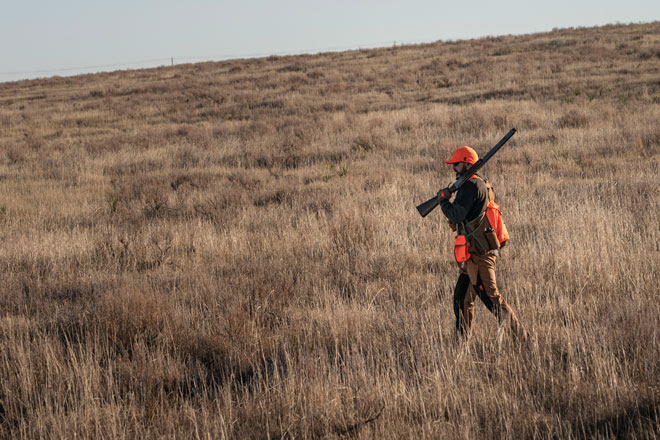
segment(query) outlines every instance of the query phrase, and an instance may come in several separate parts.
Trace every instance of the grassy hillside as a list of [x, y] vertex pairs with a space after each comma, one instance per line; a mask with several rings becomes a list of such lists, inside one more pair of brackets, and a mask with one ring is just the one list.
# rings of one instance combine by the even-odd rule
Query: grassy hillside
[[[0, 438], [489, 438], [654, 437], [660, 435], [660, 133], [660, 22], [314, 55], [241, 60], [0, 84]], [[493, 183], [513, 240], [497, 264], [500, 289], [539, 344], [517, 344], [478, 303], [471, 344], [454, 343], [452, 289], [458, 274], [451, 251], [453, 236], [439, 211], [422, 220], [413, 208], [454, 179], [444, 161], [456, 147], [467, 144], [483, 154], [513, 126], [519, 131], [482, 173]]]

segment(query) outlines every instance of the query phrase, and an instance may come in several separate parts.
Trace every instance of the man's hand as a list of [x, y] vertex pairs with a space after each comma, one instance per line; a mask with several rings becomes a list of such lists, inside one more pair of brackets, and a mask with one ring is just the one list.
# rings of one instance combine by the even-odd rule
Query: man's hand
[[448, 188], [444, 188], [439, 191], [437, 197], [438, 195], [438, 200], [440, 201], [443, 199], [449, 199], [451, 196], [451, 194]]

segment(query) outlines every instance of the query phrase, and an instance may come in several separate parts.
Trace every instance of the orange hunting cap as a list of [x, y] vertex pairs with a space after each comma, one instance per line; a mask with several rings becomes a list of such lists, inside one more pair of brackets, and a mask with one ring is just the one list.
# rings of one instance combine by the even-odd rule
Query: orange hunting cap
[[468, 146], [464, 146], [455, 150], [452, 157], [444, 163], [451, 164], [462, 162], [465, 162], [472, 165], [478, 161], [478, 155], [475, 150]]

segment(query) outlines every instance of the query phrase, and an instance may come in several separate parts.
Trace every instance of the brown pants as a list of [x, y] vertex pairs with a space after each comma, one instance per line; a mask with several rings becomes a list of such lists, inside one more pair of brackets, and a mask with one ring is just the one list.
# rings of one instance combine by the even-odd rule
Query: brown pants
[[[469, 277], [469, 287], [463, 273], [459, 279], [454, 294], [455, 310], [457, 321], [457, 331], [469, 339], [474, 315], [474, 304], [478, 294], [489, 310], [493, 313], [500, 323], [509, 326], [514, 336], [525, 340], [529, 336], [519, 322], [514, 312], [499, 292], [496, 282], [495, 270], [496, 256], [492, 255], [478, 256], [473, 254], [471, 258], [467, 263], [467, 277]], [[459, 289], [463, 286], [467, 287], [461, 305], [461, 293]]]

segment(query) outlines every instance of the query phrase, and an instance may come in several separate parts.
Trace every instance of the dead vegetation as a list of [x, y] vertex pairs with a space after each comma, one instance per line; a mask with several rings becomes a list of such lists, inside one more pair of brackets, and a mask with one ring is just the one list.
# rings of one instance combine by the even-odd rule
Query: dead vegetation
[[[338, 438], [490, 438], [657, 437], [660, 418], [660, 308], [657, 285], [660, 274], [660, 127], [660, 23], [650, 23], [315, 55], [242, 60], [0, 84], [0, 271], [0, 434], [8, 438]], [[482, 153], [513, 126], [520, 131], [484, 171], [494, 185], [513, 238], [497, 273], [504, 293], [538, 341], [538, 347], [517, 346], [482, 308], [477, 310], [473, 345], [454, 345], [451, 294], [457, 273], [450, 252], [451, 232], [439, 214], [422, 220], [413, 208], [453, 178], [441, 161], [457, 146], [469, 144]]]

